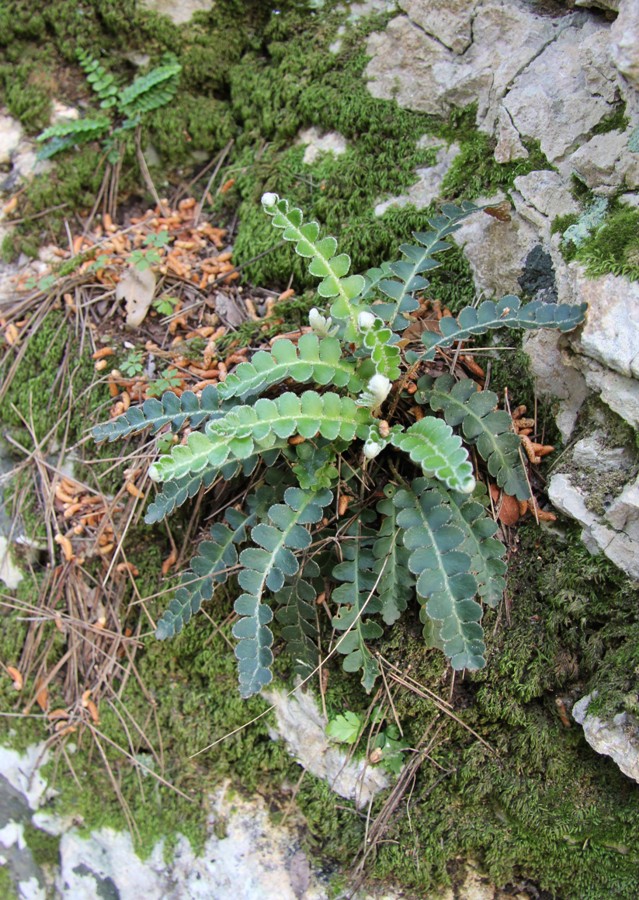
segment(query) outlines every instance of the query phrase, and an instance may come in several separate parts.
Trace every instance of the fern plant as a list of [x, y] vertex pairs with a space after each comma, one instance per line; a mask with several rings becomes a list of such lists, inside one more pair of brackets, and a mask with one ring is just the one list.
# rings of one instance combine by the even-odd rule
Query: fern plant
[[180, 431], [188, 422], [189, 436], [150, 466], [151, 479], [164, 485], [146, 512], [146, 522], [156, 523], [202, 489], [238, 477], [248, 480], [249, 491], [244, 510], [227, 509], [225, 523], [214, 523], [156, 628], [159, 640], [175, 636], [232, 573], [237, 579], [235, 638], [241, 696], [250, 697], [271, 681], [273, 618], [279, 624], [297, 673], [310, 675], [318, 663], [318, 594], [329, 590], [334, 644], [346, 671], [359, 672], [365, 689], [371, 690], [379, 673], [373, 642], [407, 610], [411, 596], [417, 600], [427, 645], [441, 649], [455, 670], [478, 669], [486, 664], [481, 609], [498, 605], [505, 585], [504, 545], [496, 538], [497, 526], [487, 511], [485, 486], [477, 480], [479, 459], [502, 490], [522, 500], [530, 496], [517, 438], [508, 414], [497, 409], [497, 395], [456, 374], [451, 362], [461, 343], [498, 327], [571, 330], [584, 321], [585, 307], [521, 302], [516, 296], [486, 302], [440, 319], [438, 333], [424, 330], [418, 350], [408, 348], [403, 335], [434, 267], [460, 222], [479, 208], [468, 203], [444, 206], [441, 214], [429, 220], [430, 230], [414, 234], [415, 243], [401, 246], [402, 259], [361, 274], [351, 274], [349, 257], [287, 201], [269, 193], [261, 201], [274, 227], [309, 263], [309, 270], [320, 279], [318, 293], [329, 307], [310, 311], [310, 329], [296, 342], [283, 338], [239, 365], [219, 386], [148, 401], [94, 430], [96, 440], [113, 440], [147, 429]]
[[143, 75], [139, 76], [130, 84], [122, 89], [118, 87], [115, 76], [107, 71], [97, 60], [84, 50], [78, 49], [76, 53], [79, 62], [87, 77], [88, 82], [99, 101], [99, 109], [103, 111], [80, 119], [59, 122], [46, 129], [35, 139], [41, 144], [38, 154], [38, 159], [47, 159], [75, 145], [102, 139], [110, 163], [116, 163], [119, 155], [118, 142], [131, 130], [137, 127], [145, 114], [169, 103], [175, 94], [181, 67], [173, 55], [166, 54], [161, 64]]

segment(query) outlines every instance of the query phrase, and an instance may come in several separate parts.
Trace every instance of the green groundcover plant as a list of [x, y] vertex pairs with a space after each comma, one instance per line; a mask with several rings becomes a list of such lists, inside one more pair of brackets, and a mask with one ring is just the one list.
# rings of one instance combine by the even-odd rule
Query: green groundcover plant
[[[237, 576], [235, 639], [241, 696], [255, 695], [272, 680], [272, 620], [275, 615], [296, 672], [305, 678], [318, 666], [318, 595], [330, 591], [335, 651], [341, 654], [345, 671], [360, 672], [363, 686], [370, 691], [379, 673], [373, 642], [399, 618], [413, 598], [418, 602], [426, 645], [442, 650], [455, 670], [475, 670], [486, 665], [481, 610], [498, 605], [505, 585], [504, 545], [496, 538], [497, 526], [486, 510], [486, 493], [468, 451], [504, 492], [524, 501], [530, 490], [509, 413], [499, 410], [497, 395], [456, 373], [455, 362], [463, 344], [496, 328], [572, 330], [583, 321], [586, 308], [534, 301], [523, 305], [512, 295], [441, 317], [438, 332], [424, 330], [413, 350], [404, 334], [428, 284], [427, 273], [440, 264], [436, 257], [451, 246], [447, 239], [478, 206], [446, 206], [428, 222], [430, 230], [414, 234], [415, 243], [401, 245], [401, 259], [360, 274], [350, 274], [350, 256], [338, 252], [336, 238], [320, 236], [320, 226], [274, 193], [262, 197], [264, 213], [320, 280], [317, 293], [328, 308], [310, 310], [309, 329], [296, 343], [283, 337], [238, 366], [221, 384], [178, 396], [170, 391], [93, 430], [95, 440], [114, 440], [146, 429], [182, 432], [188, 425], [188, 436], [152, 464], [150, 478], [164, 485], [146, 511], [146, 523], [157, 523], [201, 490], [231, 479], [244, 479], [250, 488], [241, 509], [229, 506], [222, 519], [212, 525], [157, 626], [156, 637], [166, 640], [179, 632], [228, 577]], [[416, 402], [433, 413], [416, 420], [410, 410]]]
[[170, 102], [176, 93], [181, 66], [172, 54], [166, 54], [160, 65], [137, 77], [126, 87], [120, 88], [114, 76], [86, 51], [79, 49], [76, 54], [89, 83], [99, 102], [99, 112], [92, 113], [82, 118], [60, 121], [43, 131], [36, 139], [41, 145], [37, 155], [41, 159], [50, 158], [76, 145], [100, 139], [111, 163], [116, 163], [120, 155], [119, 142], [132, 130], [139, 126], [145, 114]]

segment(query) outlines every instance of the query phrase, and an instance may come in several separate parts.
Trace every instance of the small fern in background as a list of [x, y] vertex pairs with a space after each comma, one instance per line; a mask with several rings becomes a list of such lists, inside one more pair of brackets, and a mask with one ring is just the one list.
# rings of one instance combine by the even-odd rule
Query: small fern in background
[[118, 142], [129, 131], [137, 127], [145, 114], [169, 103], [176, 94], [181, 66], [171, 54], [166, 54], [161, 65], [138, 77], [129, 85], [120, 89], [113, 74], [109, 73], [99, 62], [84, 50], [80, 49], [75, 52], [89, 84], [100, 102], [99, 107], [103, 112], [80, 119], [59, 122], [46, 129], [36, 139], [41, 145], [37, 158], [47, 159], [75, 145], [102, 139], [111, 163], [116, 162], [119, 155]]
[[410, 244], [401, 245], [402, 258], [361, 275], [349, 274], [351, 262], [333, 237], [320, 237], [320, 227], [275, 194], [264, 194], [263, 207], [275, 227], [309, 263], [309, 271], [320, 279], [318, 294], [329, 307], [310, 311], [310, 329], [296, 342], [283, 338], [239, 365], [219, 386], [148, 401], [94, 430], [96, 440], [114, 440], [146, 429], [179, 431], [188, 424], [189, 436], [152, 465], [150, 475], [164, 486], [146, 512], [146, 522], [158, 522], [201, 489], [240, 477], [247, 482], [248, 494], [243, 510], [227, 509], [224, 522], [215, 522], [156, 627], [159, 640], [175, 636], [230, 575], [237, 579], [235, 638], [241, 696], [257, 694], [272, 679], [272, 619], [278, 620], [296, 672], [307, 677], [318, 665], [318, 595], [330, 589], [334, 649], [343, 657], [343, 669], [360, 673], [363, 686], [370, 691], [379, 673], [373, 642], [404, 613], [413, 596], [419, 605], [427, 645], [441, 649], [457, 671], [485, 666], [482, 605], [497, 606], [505, 585], [504, 545], [495, 537], [497, 526], [486, 510], [486, 489], [477, 479], [476, 462], [483, 460], [489, 476], [505, 491], [522, 500], [529, 497], [528, 485], [510, 415], [497, 409], [498, 397], [455, 372], [455, 351], [475, 336], [500, 327], [571, 330], [584, 320], [585, 307], [521, 302], [513, 295], [440, 318], [437, 332], [424, 330], [411, 351], [408, 327], [437, 256], [449, 248], [448, 238], [477, 207], [447, 205]]

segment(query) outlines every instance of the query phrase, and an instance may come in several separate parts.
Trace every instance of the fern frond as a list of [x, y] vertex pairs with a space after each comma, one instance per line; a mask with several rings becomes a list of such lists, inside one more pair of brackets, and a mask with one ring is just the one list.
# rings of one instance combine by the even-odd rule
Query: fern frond
[[155, 68], [144, 75], [138, 77], [129, 85], [120, 92], [118, 98], [118, 105], [123, 114], [131, 118], [136, 116], [142, 115], [167, 104], [175, 95], [178, 84], [178, 77], [181, 71], [181, 65], [176, 61]]
[[368, 299], [371, 295], [374, 287], [389, 297], [391, 302], [376, 303], [372, 308], [394, 331], [401, 331], [410, 325], [410, 320], [405, 317], [419, 307], [413, 295], [418, 291], [424, 290], [430, 283], [422, 274], [440, 266], [439, 261], [433, 258], [435, 254], [440, 253], [451, 248], [451, 243], [445, 239], [459, 228], [462, 220], [481, 209], [472, 203], [464, 202], [460, 207], [450, 204], [442, 205], [442, 214], [427, 220], [433, 230], [427, 232], [413, 233], [413, 237], [422, 245], [401, 244], [400, 250], [406, 259], [390, 263], [385, 263], [378, 269], [372, 269], [365, 273], [368, 283], [365, 295]]
[[207, 424], [205, 434], [195, 432], [189, 435], [186, 445], [175, 446], [169, 455], [161, 456], [150, 469], [150, 477], [157, 482], [180, 478], [190, 473], [196, 473], [208, 466], [219, 467], [228, 462], [248, 457], [258, 448], [269, 449], [296, 433], [308, 439], [318, 434], [331, 440], [339, 438], [350, 442], [356, 435], [365, 437], [372, 419], [369, 411], [357, 406], [353, 400], [330, 392], [322, 395], [312, 391], [306, 391], [300, 396], [288, 392], [273, 400], [260, 397], [253, 406], [239, 406], [227, 412], [222, 418]]
[[465, 307], [457, 317], [446, 316], [439, 320], [440, 334], [424, 331], [422, 335], [422, 342], [427, 350], [420, 358], [424, 360], [434, 360], [437, 349], [445, 349], [456, 343], [504, 326], [531, 330], [541, 328], [555, 328], [563, 332], [572, 330], [584, 321], [587, 304], [567, 305], [534, 301], [522, 306], [519, 298], [513, 295], [507, 295], [496, 303], [491, 300], [484, 301], [477, 307]]
[[193, 498], [201, 488], [207, 489], [212, 485], [218, 472], [210, 469], [192, 476], [188, 475], [181, 479], [166, 483], [162, 490], [156, 496], [146, 511], [144, 519], [146, 524], [154, 524], [162, 520], [172, 513], [175, 509], [181, 506], [188, 500]]
[[404, 529], [404, 545], [411, 553], [408, 566], [417, 577], [417, 593], [422, 605], [420, 617], [425, 624], [428, 618], [434, 620], [441, 645], [454, 669], [478, 669], [485, 665], [485, 647], [481, 624], [482, 608], [474, 599], [478, 589], [478, 582], [471, 573], [471, 556], [462, 549], [465, 539], [464, 530], [452, 521], [451, 509], [440, 490], [425, 487], [429, 482], [424, 479], [416, 479], [409, 490], [399, 490], [393, 501], [399, 510], [397, 524]]
[[411, 596], [415, 580], [408, 567], [409, 553], [404, 546], [400, 536], [400, 529], [397, 523], [397, 509], [392, 500], [396, 489], [390, 484], [384, 490], [386, 497], [377, 504], [376, 509], [384, 517], [378, 532], [379, 536], [373, 545], [373, 555], [375, 559], [373, 570], [376, 575], [380, 575], [377, 592], [380, 599], [382, 618], [387, 625], [393, 624], [407, 607], [408, 598]]
[[455, 492], [446, 492], [438, 484], [438, 489], [451, 510], [451, 522], [461, 528], [465, 535], [464, 542], [461, 549], [470, 555], [471, 563], [471, 570], [477, 581], [479, 597], [490, 607], [496, 607], [501, 600], [506, 584], [504, 577], [507, 567], [503, 559], [506, 547], [494, 536], [498, 530], [498, 525], [486, 512], [485, 506], [471, 497]]
[[91, 140], [104, 134], [109, 128], [111, 123], [107, 117], [92, 118], [59, 121], [42, 132], [36, 139], [40, 143], [52, 138], [71, 138], [76, 142], [83, 140]]
[[276, 613], [276, 618], [282, 626], [281, 633], [286, 643], [295, 673], [304, 679], [318, 666], [319, 654], [317, 643], [318, 629], [316, 600], [318, 592], [312, 581], [320, 576], [320, 569], [314, 561], [308, 561], [299, 575], [291, 585], [286, 585], [275, 595], [274, 600], [280, 607]]
[[337, 644], [337, 651], [344, 655], [343, 667], [345, 671], [352, 672], [362, 671], [361, 682], [367, 692], [371, 690], [379, 673], [378, 663], [368, 649], [367, 641], [380, 637], [384, 633], [379, 624], [366, 617], [381, 611], [381, 602], [374, 590], [377, 579], [374, 569], [375, 563], [370, 536], [365, 534], [361, 521], [357, 521], [346, 531], [346, 537], [352, 538], [341, 543], [343, 560], [334, 567], [332, 573], [334, 579], [343, 583], [332, 591], [331, 599], [340, 605], [339, 612], [332, 618], [332, 626], [339, 632], [349, 632], [340, 637]]
[[240, 562], [243, 567], [238, 576], [238, 581], [244, 592], [237, 598], [234, 608], [240, 617], [232, 632], [239, 642], [235, 650], [238, 663], [240, 693], [245, 699], [258, 692], [273, 679], [270, 669], [273, 659], [271, 651], [272, 634], [268, 624], [272, 618], [272, 610], [262, 602], [264, 590], [279, 592], [287, 579], [297, 573], [300, 564], [292, 551], [306, 550], [311, 541], [310, 531], [305, 526], [319, 522], [323, 515], [323, 508], [332, 501], [331, 491], [312, 492], [290, 487], [284, 492], [284, 503], [273, 505], [269, 511], [270, 524], [260, 523], [251, 530], [251, 539], [257, 546], [246, 548], [240, 555]]
[[[370, 356], [375, 366], [376, 372], [387, 377], [392, 382], [400, 376], [400, 348], [394, 342], [397, 338], [390, 328], [386, 326], [380, 318], [375, 317], [372, 325], [363, 332], [363, 344], [370, 352]], [[359, 320], [361, 330], [361, 320], [366, 313], [362, 313]]]
[[433, 476], [444, 482], [448, 488], [469, 494], [475, 487], [473, 469], [461, 440], [443, 420], [432, 417], [425, 417], [412, 425], [405, 431], [392, 431], [390, 438], [391, 443], [408, 454], [413, 461], [420, 465], [427, 476]]
[[160, 400], [153, 398], [147, 399], [141, 406], [131, 407], [122, 415], [111, 421], [94, 426], [93, 433], [94, 440], [99, 442], [104, 440], [113, 441], [144, 430], [149, 426], [154, 434], [164, 426], [170, 424], [173, 431], [177, 431], [188, 421], [192, 428], [196, 428], [205, 421], [223, 415], [217, 389], [212, 385], [206, 387], [199, 398], [192, 391], [186, 391], [178, 398], [173, 392], [165, 392]]
[[476, 383], [471, 379], [463, 379], [456, 382], [452, 375], [446, 374], [434, 380], [429, 375], [419, 379], [418, 387], [422, 393], [418, 402], [427, 401], [434, 411], [442, 411], [446, 422], [452, 426], [461, 426], [463, 434], [467, 441], [475, 445], [478, 451], [487, 464], [488, 470], [505, 493], [524, 501], [531, 496], [520, 454], [521, 439], [513, 432], [511, 417], [504, 411], [497, 410], [498, 396], [492, 391], [478, 391]]
[[282, 238], [296, 243], [295, 250], [298, 255], [310, 259], [309, 272], [313, 275], [322, 279], [318, 287], [318, 294], [324, 298], [336, 298], [329, 309], [335, 319], [346, 320], [350, 323], [346, 335], [347, 340], [354, 340], [358, 337], [357, 326], [357, 314], [361, 306], [356, 302], [367, 284], [361, 275], [348, 275], [351, 264], [350, 256], [344, 253], [337, 255], [337, 240], [331, 236], [319, 240], [319, 224], [313, 221], [303, 224], [303, 212], [297, 208], [290, 208], [287, 199], [281, 199], [275, 194], [265, 194], [262, 199], [263, 208], [266, 214], [272, 217], [273, 226], [283, 231]]
[[308, 441], [288, 449], [285, 455], [293, 461], [292, 469], [301, 487], [307, 489], [330, 488], [338, 480], [340, 474], [336, 464], [338, 452], [333, 443], [321, 439], [313, 442]]
[[109, 130], [111, 123], [109, 119], [105, 117], [61, 121], [44, 130], [35, 140], [44, 146], [39, 148], [37, 155], [39, 159], [47, 159], [75, 144], [89, 142], [104, 136]]
[[76, 53], [79, 62], [87, 77], [88, 82], [101, 101], [100, 108], [110, 108], [116, 104], [118, 90], [115, 77], [110, 73], [93, 57], [87, 52], [79, 48]]
[[202, 487], [205, 491], [214, 484], [215, 479], [219, 476], [228, 481], [235, 477], [241, 472], [245, 478], [252, 474], [261, 459], [266, 466], [273, 466], [282, 448], [276, 448], [262, 452], [257, 452], [237, 463], [233, 462], [218, 469], [209, 468], [192, 475], [187, 475], [175, 481], [168, 481], [158, 493], [147, 509], [144, 520], [146, 524], [154, 524], [164, 519], [176, 509], [195, 496]]
[[195, 613], [199, 611], [203, 602], [210, 600], [216, 586], [225, 582], [228, 577], [228, 570], [237, 565], [238, 557], [236, 546], [246, 540], [246, 531], [255, 519], [254, 515], [248, 516], [233, 509], [228, 509], [225, 516], [231, 528], [217, 522], [210, 528], [210, 539], [200, 544], [197, 555], [192, 559], [190, 569], [182, 575], [181, 582], [167, 608], [158, 622], [155, 634], [160, 641], [170, 638], [179, 633]]
[[319, 339], [315, 334], [305, 334], [299, 340], [297, 346], [287, 338], [274, 341], [271, 351], [257, 351], [249, 362], [241, 363], [218, 387], [219, 395], [224, 399], [238, 397], [243, 400], [252, 395], [259, 394], [289, 377], [299, 384], [312, 380], [319, 385], [347, 386], [355, 393], [361, 390], [361, 383], [355, 374], [355, 364], [342, 359], [340, 342], [334, 338]]

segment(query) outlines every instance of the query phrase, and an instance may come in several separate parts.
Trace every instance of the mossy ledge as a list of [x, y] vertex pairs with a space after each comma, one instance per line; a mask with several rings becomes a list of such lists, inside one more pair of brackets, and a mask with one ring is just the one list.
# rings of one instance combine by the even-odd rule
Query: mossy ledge
[[[32, 135], [44, 125], [50, 99], [86, 100], [73, 57], [79, 42], [128, 79], [133, 70], [124, 53], [144, 50], [154, 60], [166, 49], [175, 51], [183, 67], [182, 87], [173, 107], [152, 117], [146, 137], [158, 149], [173, 183], [192, 171], [192, 150], [214, 156], [232, 137], [236, 140], [223, 175], [236, 183], [208, 212], [230, 218], [239, 207], [238, 262], [272, 245], [257, 200], [266, 188], [289, 196], [335, 233], [360, 270], [395, 254], [398, 243], [423, 224], [429, 211], [391, 210], [379, 221], [371, 213], [377, 197], [402, 192], [430, 157], [415, 144], [424, 132], [462, 144], [463, 161], [481, 163], [471, 184], [459, 164], [448, 176], [446, 200], [508, 188], [529, 163], [498, 167], [484, 138], [474, 131], [472, 111], [460, 112], [444, 123], [368, 97], [362, 81], [364, 32], [384, 26], [379, 17], [349, 29], [336, 59], [327, 50], [344, 15], [327, 2], [309, 34], [307, 9], [303, 3], [275, 3], [222, 0], [181, 30], [129, 0], [55, 0], [35, 15], [29, 3], [14, 3], [0, 11], [0, 75], [5, 88], [16, 73], [6, 103]], [[494, 757], [451, 721], [445, 721], [431, 764], [422, 767], [411, 800], [410, 817], [399, 815], [370, 875], [422, 893], [454, 879], [459, 857], [475, 857], [498, 885], [527, 879], [563, 898], [635, 897], [639, 877], [637, 787], [587, 747], [580, 729], [562, 725], [555, 700], [567, 703], [597, 687], [608, 709], [635, 709], [638, 636], [637, 593], [610, 564], [587, 555], [573, 530], [562, 538], [525, 527], [512, 560], [507, 606], [494, 628], [487, 671], [457, 684], [454, 697], [457, 710], [498, 752]], [[263, 700], [240, 701], [235, 690], [235, 664], [224, 629], [219, 633], [203, 616], [169, 645], [146, 640], [138, 661], [144, 691], [131, 680], [123, 697], [130, 713], [148, 729], [148, 742], [136, 736], [133, 760], [111, 747], [103, 747], [136, 825], [140, 850], [147, 853], [159, 837], [173, 833], [176, 821], [197, 848], [202, 846], [208, 792], [227, 774], [248, 791], [267, 790], [275, 810], [282, 801], [281, 786], [298, 782], [299, 771], [261, 720], [192, 760], [190, 756], [263, 711]], [[96, 746], [85, 732], [71, 757], [78, 784], [59, 760], [48, 772], [61, 793], [53, 808], [80, 816], [87, 828], [128, 824]], [[348, 866], [364, 839], [364, 823], [322, 783], [307, 774], [295, 798], [308, 826], [307, 846], [317, 854]], [[93, 147], [57, 161], [54, 176], [33, 181], [19, 210], [26, 216], [66, 201], [65, 214], [90, 208], [99, 184]], [[416, 620], [397, 630], [381, 651], [441, 695], [450, 688], [439, 654], [425, 653]], [[305, 166], [302, 149], [291, 145], [300, 127], [342, 132], [350, 143], [346, 154]], [[453, 307], [473, 297], [469, 268], [457, 252], [449, 254], [445, 274], [433, 277], [433, 294]], [[154, 593], [166, 538], [158, 532], [145, 537], [130, 557], [142, 572], [138, 587], [143, 596]], [[436, 714], [426, 702], [407, 692], [396, 703], [408, 738], [415, 743]], [[293, 258], [288, 249], [272, 253], [247, 271], [253, 280], [269, 287], [287, 283]], [[326, 698], [330, 713], [368, 706], [355, 679], [334, 678]], [[190, 803], [142, 773], [136, 759], [149, 766], [159, 733], [165, 750], [163, 776], [193, 799]], [[24, 744], [44, 737], [40, 720], [0, 719], [4, 739]], [[14, 613], [3, 617], [2, 658], [16, 660], [26, 624]], [[128, 747], [117, 713], [105, 709], [100, 728], [112, 741]], [[130, 200], [138, 183], [134, 154], [128, 149], [120, 186]], [[14, 247], [36, 251], [45, 231], [26, 222]], [[2, 681], [2, 706], [12, 712], [22, 708], [7, 678]], [[220, 622], [231, 610], [224, 596], [209, 611]], [[152, 170], [160, 189], [169, 188], [164, 167]], [[28, 580], [19, 590], [25, 598], [37, 588]], [[544, 160], [531, 153], [531, 168], [544, 167]], [[306, 278], [301, 268], [293, 270], [300, 286]], [[46, 226], [61, 222], [53, 213]]]

